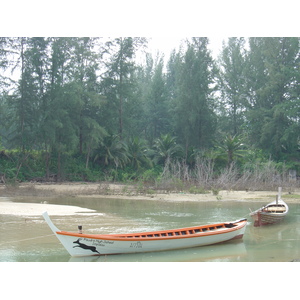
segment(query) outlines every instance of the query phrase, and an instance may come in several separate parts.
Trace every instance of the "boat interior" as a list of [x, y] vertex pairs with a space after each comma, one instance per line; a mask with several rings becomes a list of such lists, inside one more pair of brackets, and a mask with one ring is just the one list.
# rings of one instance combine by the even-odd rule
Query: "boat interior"
[[175, 229], [160, 231], [146, 232], [142, 232], [122, 234], [83, 234], [81, 230], [79, 233], [68, 232], [66, 231], [57, 231], [57, 234], [64, 235], [75, 236], [79, 237], [81, 236], [86, 238], [107, 239], [123, 239], [121, 240], [128, 239], [149, 239], [169, 238], [192, 237], [204, 233], [204, 235], [215, 232], [216, 235], [218, 231], [223, 232], [227, 232], [229, 228], [239, 227], [242, 223], [244, 226], [248, 219], [241, 219], [241, 220], [233, 222], [213, 224], [209, 225], [205, 225], [194, 227], [183, 228], [179, 229]]
[[264, 212], [275, 213], [284, 213], [286, 211], [286, 207], [283, 205], [279, 204], [277, 205], [270, 205], [263, 209]]
[[195, 227], [189, 228], [171, 230], [161, 231], [152, 232], [136, 233], [130, 234], [112, 235], [114, 236], [122, 238], [152, 238], [174, 236], [184, 236], [198, 234], [204, 232], [208, 232], [225, 229], [228, 228], [232, 228], [237, 226], [237, 224], [233, 223], [223, 223], [221, 224], [216, 224], [212, 225]]

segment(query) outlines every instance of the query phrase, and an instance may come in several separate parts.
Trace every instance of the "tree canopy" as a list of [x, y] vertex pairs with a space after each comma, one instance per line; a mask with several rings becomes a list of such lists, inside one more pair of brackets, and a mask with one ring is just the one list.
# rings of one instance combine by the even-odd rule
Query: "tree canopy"
[[[294, 168], [298, 169], [300, 144], [300, 64], [299, 37], [275, 37], [229, 38], [223, 42], [223, 47], [217, 59], [213, 57], [209, 48], [210, 38], [202, 37], [187, 38], [180, 50], [174, 49], [167, 58], [159, 52], [155, 58], [147, 49], [147, 38], [122, 37], [114, 38], [70, 37], [2, 37], [0, 41], [0, 151], [18, 151], [18, 157], [14, 160], [15, 168], [14, 174], [18, 175], [30, 154], [37, 150], [41, 155], [40, 169], [45, 177], [54, 172], [60, 177], [72, 172], [67, 156], [82, 159], [85, 171], [96, 169], [103, 173], [109, 168], [137, 170], [162, 166], [167, 159], [183, 160], [193, 165], [193, 156], [213, 152], [227, 154], [227, 165], [238, 159], [247, 160], [247, 151], [280, 162], [287, 162]], [[143, 64], [139, 58], [142, 54], [146, 58]], [[0, 172], [6, 171], [3, 163]]]

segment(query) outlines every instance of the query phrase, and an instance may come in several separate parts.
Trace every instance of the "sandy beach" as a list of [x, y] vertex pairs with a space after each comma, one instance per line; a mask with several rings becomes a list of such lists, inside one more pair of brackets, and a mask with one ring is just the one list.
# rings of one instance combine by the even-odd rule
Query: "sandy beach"
[[[128, 185], [105, 183], [64, 183], [54, 184], [24, 183], [13, 189], [13, 191], [3, 185], [0, 186], [0, 214], [8, 214], [28, 216], [33, 215], [39, 215], [46, 210], [53, 215], [65, 215], [85, 213], [94, 211], [85, 208], [74, 206], [47, 204], [47, 197], [60, 197], [64, 196], [81, 197], [91, 198], [123, 199], [148, 200], [171, 201], [175, 202], [178, 201], [257, 201], [259, 202], [264, 201], [267, 203], [275, 199], [278, 191], [229, 191], [225, 190], [219, 191], [217, 196], [210, 191], [204, 194], [193, 194], [185, 192], [169, 193], [161, 191], [158, 193], [155, 191], [139, 193], [133, 186]], [[285, 190], [283, 187], [282, 194], [282, 198], [289, 203], [300, 202], [300, 190]], [[20, 204], [17, 199], [21, 197], [38, 197], [44, 199], [39, 203], [24, 203], [24, 199]], [[12, 203], [11, 199], [15, 200]]]

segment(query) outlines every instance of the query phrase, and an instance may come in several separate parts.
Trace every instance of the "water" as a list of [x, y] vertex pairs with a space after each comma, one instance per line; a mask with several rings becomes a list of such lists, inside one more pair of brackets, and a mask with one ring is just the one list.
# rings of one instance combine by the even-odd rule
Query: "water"
[[[52, 233], [42, 217], [43, 216], [29, 216], [0, 215], [0, 262], [72, 262], [83, 261], [106, 262], [224, 262], [286, 262], [294, 260], [300, 260], [300, 203], [288, 203], [290, 209], [289, 214], [281, 224], [259, 227], [254, 227], [251, 219], [248, 215], [249, 209], [254, 210], [266, 203], [265, 202], [253, 201], [240, 201], [186, 202], [175, 202], [138, 200], [79, 198], [72, 198], [59, 198], [47, 199], [49, 204], [75, 205], [96, 210], [97, 214], [91, 214], [87, 213], [79, 215], [63, 216], [51, 216], [54, 223], [59, 229], [73, 231], [77, 231], [77, 226], [82, 224], [84, 233], [121, 233], [159, 230], [192, 226], [200, 224], [206, 224], [227, 221], [233, 221], [244, 217], [248, 217], [248, 223], [243, 240], [237, 240], [217, 245], [170, 251], [146, 253], [74, 258], [70, 257], [58, 240]], [[39, 203], [46, 199], [36, 199], [30, 202]], [[28, 202], [27, 198], [22, 202]]]

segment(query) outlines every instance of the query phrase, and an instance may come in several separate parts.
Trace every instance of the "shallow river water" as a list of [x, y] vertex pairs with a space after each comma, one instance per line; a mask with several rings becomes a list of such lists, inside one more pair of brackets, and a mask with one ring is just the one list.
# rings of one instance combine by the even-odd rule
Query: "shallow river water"
[[[215, 245], [187, 249], [147, 253], [72, 258], [66, 251], [52, 232], [41, 216], [29, 216], [0, 215], [0, 262], [76, 262], [82, 261], [105, 262], [286, 262], [300, 260], [300, 203], [288, 203], [290, 211], [282, 223], [275, 225], [259, 227], [254, 227], [252, 220], [249, 216], [250, 209], [254, 210], [267, 203], [260, 201], [244, 201], [178, 202], [157, 201], [151, 200], [76, 198], [59, 198], [47, 199], [48, 204], [74, 205], [95, 210], [96, 213], [83, 213], [78, 215], [58, 216], [50, 216], [55, 225], [62, 230], [77, 231], [77, 226], [82, 224], [84, 233], [122, 233], [160, 230], [193, 226], [234, 220], [246, 217], [248, 222], [243, 240], [237, 240]], [[13, 201], [24, 202], [28, 203], [29, 199], [9, 199]], [[46, 199], [33, 199], [37, 203], [41, 203]]]

